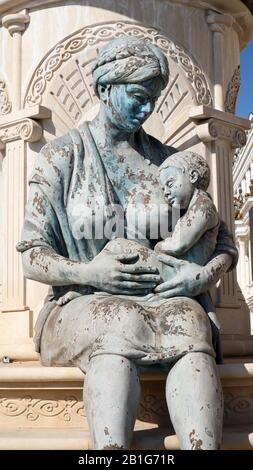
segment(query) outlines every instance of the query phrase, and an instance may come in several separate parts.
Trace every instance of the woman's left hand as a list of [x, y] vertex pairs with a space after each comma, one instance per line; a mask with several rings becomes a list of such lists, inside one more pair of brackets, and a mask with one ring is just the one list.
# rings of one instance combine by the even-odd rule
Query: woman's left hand
[[163, 283], [159, 285], [155, 288], [155, 293], [159, 294], [160, 297], [167, 298], [178, 296], [194, 297], [202, 292], [206, 291], [208, 287], [207, 285], [208, 283], [206, 278], [205, 271], [202, 266], [195, 263], [184, 260], [181, 260], [169, 255], [164, 255], [160, 254], [162, 255], [157, 255], [157, 259], [163, 263], [173, 268], [175, 272], [175, 276], [170, 280]]

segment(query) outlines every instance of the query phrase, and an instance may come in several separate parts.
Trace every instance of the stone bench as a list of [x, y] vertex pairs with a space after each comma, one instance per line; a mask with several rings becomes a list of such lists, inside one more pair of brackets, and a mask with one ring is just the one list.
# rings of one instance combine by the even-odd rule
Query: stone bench
[[[0, 364], [0, 449], [89, 449], [90, 445], [88, 428], [82, 401], [83, 375], [79, 369], [70, 367], [43, 367], [37, 362], [22, 362], [24, 363]], [[218, 366], [223, 386], [225, 403], [224, 428], [223, 442], [222, 449], [253, 449], [253, 363], [247, 364], [227, 364]], [[166, 375], [162, 372], [149, 371], [141, 373], [142, 396], [134, 434], [132, 449], [178, 449], [179, 445], [169, 418], [166, 405], [164, 392]]]

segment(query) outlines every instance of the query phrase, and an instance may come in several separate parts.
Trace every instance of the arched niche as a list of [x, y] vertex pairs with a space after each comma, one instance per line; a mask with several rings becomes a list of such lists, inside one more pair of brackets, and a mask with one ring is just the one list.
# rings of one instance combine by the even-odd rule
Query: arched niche
[[141, 38], [151, 42], [161, 48], [167, 56], [170, 69], [170, 79], [168, 84], [157, 104], [156, 111], [147, 122], [145, 126], [146, 130], [164, 142], [168, 142], [171, 131], [176, 129], [184, 120], [190, 107], [194, 105], [212, 105], [212, 97], [207, 80], [203, 72], [192, 55], [181, 46], [156, 29], [133, 22], [118, 22], [102, 23], [79, 29], [58, 43], [46, 55], [37, 67], [32, 76], [24, 98], [24, 106], [28, 107], [40, 104], [46, 106], [52, 110], [52, 118], [55, 128], [55, 132], [58, 136], [70, 128], [78, 126], [84, 120], [92, 119], [98, 109], [98, 100], [94, 93], [92, 86], [92, 65], [97, 55], [98, 49], [111, 39], [124, 35]]

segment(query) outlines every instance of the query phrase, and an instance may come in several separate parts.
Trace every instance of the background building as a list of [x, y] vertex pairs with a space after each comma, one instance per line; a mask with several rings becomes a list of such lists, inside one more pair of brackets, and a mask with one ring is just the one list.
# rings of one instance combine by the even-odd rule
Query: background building
[[[237, 270], [238, 282], [251, 313], [251, 332], [253, 335], [253, 264], [252, 262], [253, 252], [253, 169], [253, 127], [247, 133], [247, 144], [237, 152], [234, 158], [233, 175], [234, 184], [235, 232], [235, 237], [236, 243], [239, 253], [239, 260]], [[249, 114], [249, 119], [253, 125], [253, 115]]]

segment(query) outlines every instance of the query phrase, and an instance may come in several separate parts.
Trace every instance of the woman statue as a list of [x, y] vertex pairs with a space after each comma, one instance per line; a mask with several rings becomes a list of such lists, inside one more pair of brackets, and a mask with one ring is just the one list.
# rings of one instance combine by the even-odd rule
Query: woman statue
[[[221, 224], [214, 255], [205, 267], [166, 255], [162, 255], [162, 261], [173, 269], [175, 274], [172, 280], [162, 282], [155, 266], [145, 263], [138, 253], [114, 253], [106, 248], [115, 220], [115, 212], [122, 214], [123, 232], [122, 238], [138, 238], [136, 226], [127, 223], [129, 207], [135, 207], [141, 216], [141, 227], [151, 248], [161, 238], [159, 232], [155, 240], [150, 237], [153, 221], [169, 225], [170, 213], [159, 209], [164, 203], [157, 178], [157, 166], [176, 151], [144, 132], [142, 125], [152, 112], [163, 88], [167, 85], [169, 73], [167, 59], [158, 47], [138, 39], [126, 37], [113, 40], [101, 50], [93, 70], [94, 89], [100, 100], [100, 109], [96, 118], [45, 145], [38, 157], [30, 182], [30, 192], [25, 219], [22, 240], [18, 247], [22, 254], [25, 277], [52, 286], [37, 322], [35, 340], [43, 366], [78, 366], [85, 374], [84, 400], [94, 449], [127, 449], [130, 445], [140, 397], [139, 367], [162, 363], [167, 366], [166, 398], [170, 415], [182, 449], [217, 449], [221, 442], [223, 406], [222, 391], [216, 369], [211, 323], [207, 313], [209, 307], [204, 294], [225, 272], [234, 267], [237, 255], [232, 238], [225, 225]], [[149, 292], [155, 292], [157, 296], [155, 303], [145, 300]], [[97, 215], [103, 230], [95, 234]], [[76, 298], [68, 298], [68, 291], [77, 292]], [[161, 213], [159, 218], [153, 216], [156, 211]]]

